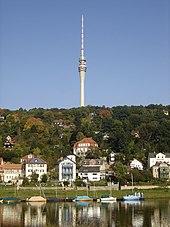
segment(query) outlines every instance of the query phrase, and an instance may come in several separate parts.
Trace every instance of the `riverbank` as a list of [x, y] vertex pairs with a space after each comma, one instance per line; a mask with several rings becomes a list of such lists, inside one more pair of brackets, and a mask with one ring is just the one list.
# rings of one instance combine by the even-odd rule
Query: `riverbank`
[[[107, 187], [107, 190], [104, 186], [102, 190], [101, 186], [99, 190], [99, 188], [91, 188], [88, 190], [84, 188], [78, 188], [77, 190], [70, 188], [64, 188], [66, 189], [60, 188], [60, 189], [52, 187], [51, 188], [47, 187], [49, 188], [43, 188], [43, 192], [47, 198], [57, 198], [61, 199], [70, 198], [75, 198], [76, 196], [83, 195], [88, 195], [93, 198], [99, 198], [104, 194], [110, 194], [110, 191]], [[23, 187], [18, 190], [17, 191], [15, 187], [8, 187], [4, 188], [0, 188], [0, 198], [16, 196], [24, 200], [24, 199], [28, 198], [32, 196], [36, 196], [41, 195], [39, 187]], [[164, 198], [170, 198], [170, 188], [159, 188], [161, 187], [153, 189], [135, 189], [135, 192], [139, 192], [144, 194], [145, 198], [145, 199]], [[127, 189], [125, 190], [112, 190], [112, 196], [116, 197], [116, 198], [120, 199], [125, 195], [131, 193], [131, 189]]]

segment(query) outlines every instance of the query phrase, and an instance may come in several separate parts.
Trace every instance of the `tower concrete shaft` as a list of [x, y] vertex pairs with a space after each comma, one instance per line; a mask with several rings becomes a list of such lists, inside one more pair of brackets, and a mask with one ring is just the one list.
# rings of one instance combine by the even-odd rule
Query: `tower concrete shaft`
[[86, 64], [86, 59], [84, 53], [84, 19], [82, 14], [82, 24], [81, 39], [81, 52], [79, 60], [79, 64], [78, 68], [80, 77], [80, 106], [83, 107], [84, 105], [84, 84], [86, 69], [87, 69]]

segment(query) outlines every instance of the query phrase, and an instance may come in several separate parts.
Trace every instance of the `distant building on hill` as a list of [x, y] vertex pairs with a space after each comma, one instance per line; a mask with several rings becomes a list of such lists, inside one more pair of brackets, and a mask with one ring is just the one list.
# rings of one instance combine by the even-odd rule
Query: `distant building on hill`
[[98, 144], [91, 138], [85, 138], [75, 143], [73, 148], [73, 152], [76, 156], [81, 157], [85, 157], [88, 151], [92, 150], [93, 149], [98, 148]]
[[143, 164], [136, 159], [133, 159], [133, 161], [131, 161], [130, 166], [131, 169], [136, 168], [140, 170], [143, 170]]
[[153, 167], [152, 165], [152, 169], [153, 177], [155, 178], [159, 178], [163, 179], [170, 180], [170, 164], [169, 164], [165, 162], [157, 162]]
[[158, 161], [158, 163], [165, 162], [169, 164], [170, 164], [170, 153], [157, 153], [159, 154], [153, 153], [149, 153], [148, 158], [148, 167], [150, 168], [156, 164]]

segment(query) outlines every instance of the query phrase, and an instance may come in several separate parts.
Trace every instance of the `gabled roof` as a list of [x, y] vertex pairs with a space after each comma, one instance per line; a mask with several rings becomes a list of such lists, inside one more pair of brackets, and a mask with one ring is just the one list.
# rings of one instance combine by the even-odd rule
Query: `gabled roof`
[[161, 152], [157, 153], [150, 153], [148, 154], [148, 158], [155, 158], [157, 154], [159, 154], [159, 153], [164, 155], [165, 155], [165, 158], [170, 158], [170, 153], [166, 153]]
[[[71, 155], [66, 156], [66, 157], [59, 160], [58, 159], [58, 163], [56, 164], [58, 164], [64, 161], [68, 160], [74, 163], [75, 165], [76, 163], [76, 161], [72, 160], [69, 156]], [[72, 156], [75, 156], [76, 157], [73, 153]]]
[[98, 166], [82, 166], [79, 170], [78, 172], [86, 173], [95, 172], [100, 172], [100, 167]]
[[46, 164], [46, 162], [41, 159], [37, 157], [36, 158], [32, 158], [28, 163], [29, 164]]
[[155, 162], [157, 163], [153, 166], [151, 167], [159, 166], [157, 167], [163, 166], [167, 166], [165, 167], [170, 166], [168, 163], [164, 162]]
[[93, 146], [98, 145], [91, 137], [89, 138], [85, 138], [79, 141], [74, 144], [74, 148], [78, 148], [76, 147], [80, 144], [87, 144], [87, 143], [91, 145], [89, 146]]
[[33, 154], [28, 154], [30, 155], [27, 155], [21, 158], [21, 162], [23, 163], [27, 163], [33, 158], [37, 157], [37, 156]]

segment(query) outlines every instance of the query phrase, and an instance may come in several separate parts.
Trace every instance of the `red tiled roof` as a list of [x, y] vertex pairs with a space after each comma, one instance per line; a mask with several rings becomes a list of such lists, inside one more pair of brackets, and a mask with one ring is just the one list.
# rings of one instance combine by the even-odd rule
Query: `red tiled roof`
[[99, 145], [91, 138], [85, 138], [79, 141], [74, 144], [74, 148], [78, 148], [76, 147], [80, 144], [84, 144], [87, 143], [85, 144], [89, 143], [90, 145], [90, 147], [92, 147], [96, 145]]
[[2, 168], [5, 169], [21, 169], [21, 164], [5, 164], [1, 165]]
[[[27, 163], [32, 159], [36, 157], [36, 155], [32, 154], [28, 154], [30, 155], [27, 155], [21, 158], [21, 162], [23, 163]], [[29, 157], [30, 156], [32, 157]]]

